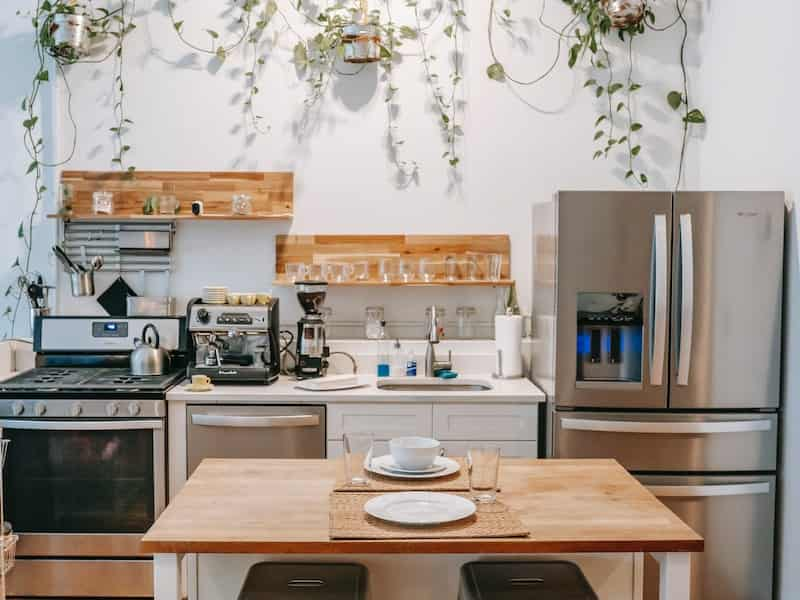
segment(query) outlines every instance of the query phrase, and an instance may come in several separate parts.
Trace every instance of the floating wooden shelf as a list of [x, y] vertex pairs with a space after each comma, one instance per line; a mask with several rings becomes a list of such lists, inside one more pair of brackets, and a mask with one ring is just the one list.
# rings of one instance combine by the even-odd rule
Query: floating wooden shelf
[[[331, 263], [352, 263], [367, 262], [369, 275], [366, 280], [352, 280], [329, 283], [338, 286], [507, 286], [514, 284], [510, 277], [510, 238], [506, 235], [280, 235], [276, 237], [276, 276], [275, 285], [293, 285], [285, 275], [286, 263], [320, 264]], [[502, 256], [500, 279], [495, 281], [489, 280], [484, 273], [477, 273], [477, 279], [446, 280], [444, 268], [446, 257], [455, 257], [457, 261], [463, 261], [470, 257], [479, 259], [488, 254], [498, 254]], [[416, 268], [422, 258], [432, 259], [435, 278], [432, 282], [416, 278], [407, 282], [395, 280], [387, 283], [379, 277], [378, 261], [383, 258], [410, 260]]]
[[[397, 281], [386, 282], [382, 281], [372, 280], [357, 281], [353, 280], [341, 282], [329, 282], [330, 286], [353, 287], [399, 287], [403, 286], [426, 287], [508, 287], [515, 283], [515, 280], [503, 279], [494, 281], [486, 280], [442, 280], [429, 281], [413, 280], [407, 282]], [[284, 278], [279, 278], [273, 281], [273, 285], [278, 286], [293, 286], [294, 282]]]
[[[63, 171], [61, 175], [62, 193], [62, 212], [48, 217], [92, 221], [152, 220], [166, 221], [177, 220], [290, 220], [293, 216], [293, 172], [197, 172], [137, 171], [132, 178], [120, 172]], [[178, 214], [142, 214], [142, 207], [149, 196], [175, 195], [181, 206]], [[94, 215], [92, 195], [96, 190], [113, 192], [114, 213], [110, 215]], [[231, 214], [231, 198], [237, 193], [250, 195], [253, 212], [248, 215]], [[192, 201], [203, 201], [204, 215], [196, 216], [191, 213]]]

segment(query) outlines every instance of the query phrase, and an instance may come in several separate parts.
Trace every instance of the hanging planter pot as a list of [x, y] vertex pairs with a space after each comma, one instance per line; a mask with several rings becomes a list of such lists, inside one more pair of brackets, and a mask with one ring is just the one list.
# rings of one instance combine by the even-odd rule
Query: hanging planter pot
[[359, 64], [376, 62], [381, 59], [380, 52], [381, 51], [380, 34], [379, 28], [373, 25], [361, 23], [353, 23], [344, 27], [342, 36], [343, 56], [343, 62]]
[[87, 55], [89, 51], [91, 28], [91, 20], [89, 16], [82, 14], [58, 13], [52, 16], [49, 27], [51, 39], [49, 50], [55, 57], [76, 60]]
[[626, 29], [632, 26], [639, 24], [645, 16], [646, 0], [602, 0], [605, 11], [610, 19], [613, 26], [618, 29]]

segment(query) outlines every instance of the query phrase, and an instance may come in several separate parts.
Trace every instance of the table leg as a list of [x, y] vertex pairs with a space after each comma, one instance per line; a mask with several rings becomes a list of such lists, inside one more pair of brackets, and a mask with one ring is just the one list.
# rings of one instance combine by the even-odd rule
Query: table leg
[[153, 558], [154, 564], [154, 600], [181, 600], [181, 563], [182, 555], [178, 554], [155, 554]]
[[652, 553], [653, 557], [659, 562], [660, 568], [659, 595], [660, 600], [701, 600], [699, 599], [690, 599], [691, 578], [690, 567], [691, 553]]

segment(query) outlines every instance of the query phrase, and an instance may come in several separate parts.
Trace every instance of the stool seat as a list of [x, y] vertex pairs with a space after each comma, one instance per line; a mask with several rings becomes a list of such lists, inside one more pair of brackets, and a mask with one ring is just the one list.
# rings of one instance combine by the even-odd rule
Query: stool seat
[[350, 563], [302, 563], [260, 562], [250, 567], [237, 600], [366, 600], [366, 591], [367, 569], [361, 565]]
[[580, 568], [575, 563], [564, 561], [544, 561], [484, 562], [480, 561], [464, 564], [461, 569], [459, 592], [459, 600], [598, 600], [597, 596], [589, 584]]

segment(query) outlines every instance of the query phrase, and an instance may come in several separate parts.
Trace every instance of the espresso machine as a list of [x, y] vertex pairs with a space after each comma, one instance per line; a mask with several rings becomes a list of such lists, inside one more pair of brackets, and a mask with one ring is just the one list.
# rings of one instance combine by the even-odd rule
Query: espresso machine
[[268, 305], [247, 305], [205, 304], [199, 299], [190, 300], [187, 310], [187, 319], [189, 335], [192, 346], [187, 372], [188, 378], [200, 374], [208, 376], [213, 383], [248, 384], [269, 384], [278, 379], [280, 368], [279, 322], [278, 298], [273, 298]]
[[295, 373], [298, 379], [306, 379], [324, 376], [327, 370], [330, 350], [326, 342], [325, 322], [321, 310], [327, 291], [327, 283], [323, 281], [299, 281], [295, 283], [298, 300], [306, 314], [298, 321], [297, 352]]

